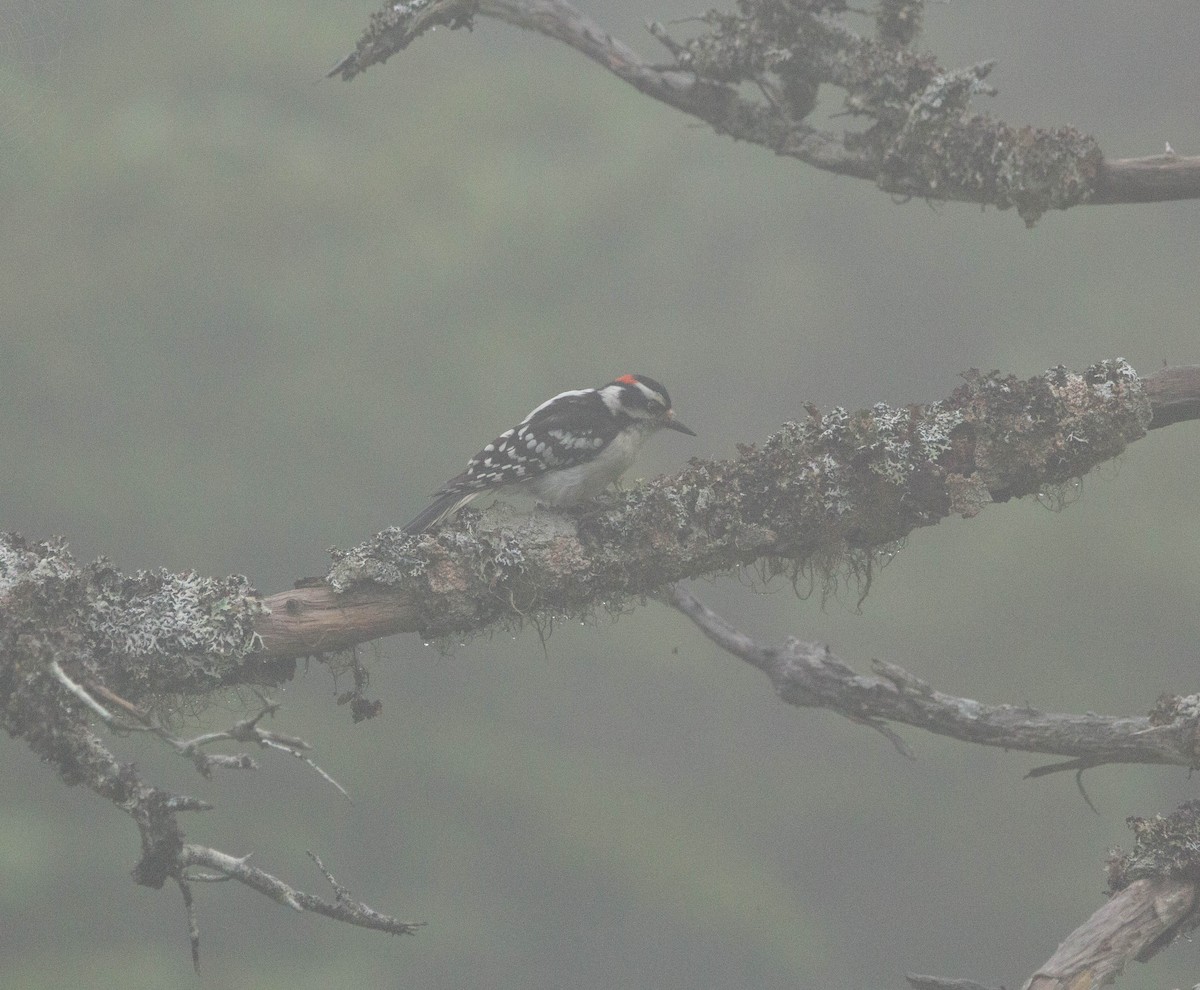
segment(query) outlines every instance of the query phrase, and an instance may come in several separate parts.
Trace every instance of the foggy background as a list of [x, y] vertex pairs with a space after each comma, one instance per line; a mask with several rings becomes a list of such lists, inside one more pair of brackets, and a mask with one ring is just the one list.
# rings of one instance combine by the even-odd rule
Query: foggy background
[[[480, 18], [473, 33], [440, 30], [349, 85], [320, 79], [357, 41], [373, 3], [0, 2], [0, 529], [66, 537], [80, 559], [106, 554], [120, 567], [245, 573], [266, 594], [326, 569], [327, 552], [404, 521], [485, 442], [554, 392], [640, 371], [663, 381], [697, 438], [657, 436], [632, 473], [646, 477], [759, 440], [804, 408], [934, 401], [970, 366], [1027, 375], [1122, 355], [1140, 372], [1200, 361], [1197, 203], [1082, 208], [1046, 215], [1031, 233], [1013, 212], [907, 202], [726, 139], [640, 94], [563, 45]], [[557, 628], [544, 651], [535, 633], [475, 638], [446, 657], [407, 634], [362, 649], [384, 714], [354, 726], [325, 667], [301, 669], [271, 727], [304, 737], [355, 804], [287, 757], [260, 753], [261, 771], [204, 779], [144, 739], [105, 738], [151, 782], [215, 802], [215, 811], [183, 818], [190, 840], [215, 845], [322, 897], [331, 893], [303, 852], [311, 848], [356, 896], [401, 919], [429, 922], [415, 938], [391, 938], [289, 911], [233, 884], [197, 887], [203, 973], [193, 976], [179, 892], [135, 887], [136, 827], [85, 788], [68, 789], [20, 743], [5, 739], [0, 794], [0, 982], [12, 987], [447, 988], [893, 988], [908, 970], [1018, 986], [1101, 902], [1106, 851], [1132, 842], [1124, 817], [1169, 812], [1198, 789], [1180, 768], [1110, 767], [1086, 774], [1093, 815], [1067, 775], [1021, 779], [1050, 758], [982, 749], [901, 729], [919, 760], [904, 761], [880, 735], [840, 718], [780, 704], [762, 675], [713, 647], [679, 615], [652, 602], [618, 621]], [[758, 639], [821, 638], [862, 671], [874, 656], [903, 665], [944, 691], [1055, 710], [1144, 714], [1160, 693], [1197, 689], [1197, 428], [1186, 423], [1153, 434], [1083, 481], [1081, 499], [1060, 513], [1025, 499], [918, 532], [876, 579], [859, 615], [853, 589], [825, 605], [734, 575], [694, 583], [701, 598]], [[929, 5], [922, 45], [951, 67], [997, 57], [999, 97], [976, 105], [1013, 123], [1073, 124], [1096, 135], [1108, 157], [1200, 152], [1200, 11], [1194, 3], [955, 2]], [[667, 58], [641, 24], [704, 12], [708, 0], [579, 0], [580, 7], [650, 58]], [[1121, 987], [1145, 990], [1195, 983], [1196, 946], [1183, 943], [1127, 973]], [[242, 718], [247, 694], [184, 729]]]

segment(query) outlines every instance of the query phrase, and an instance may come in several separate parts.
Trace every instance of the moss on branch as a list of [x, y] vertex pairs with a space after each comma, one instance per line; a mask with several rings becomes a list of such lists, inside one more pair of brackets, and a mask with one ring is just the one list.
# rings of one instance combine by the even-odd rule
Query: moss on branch
[[786, 423], [759, 446], [743, 445], [731, 460], [693, 460], [686, 470], [569, 512], [466, 511], [441, 531], [412, 537], [392, 528], [349, 550], [336, 552], [333, 568], [319, 586], [276, 595], [266, 605], [242, 577], [211, 579], [160, 572], [122, 576], [103, 560], [81, 568], [59, 542], [33, 543], [11, 535], [0, 541], [0, 694], [9, 706], [9, 732], [21, 736], [39, 717], [38, 692], [60, 704], [63, 690], [47, 672], [57, 658], [77, 681], [89, 679], [136, 703], [152, 694], [203, 693], [231, 683], [272, 683], [290, 675], [289, 657], [338, 650], [391, 632], [412, 631], [438, 636], [561, 618], [586, 619], [602, 611], [619, 612], [681, 578], [755, 565], [768, 577], [779, 574], [827, 587], [848, 575], [870, 580], [873, 559], [915, 530], [953, 514], [972, 516], [990, 502], [1051, 490], [1117, 455], [1148, 428], [1152, 410], [1142, 383], [1126, 362], [1115, 359], [1074, 374], [1061, 367], [1029, 379], [974, 372], [949, 397], [931, 404], [896, 407], [880, 404], [853, 414], [839, 407]]

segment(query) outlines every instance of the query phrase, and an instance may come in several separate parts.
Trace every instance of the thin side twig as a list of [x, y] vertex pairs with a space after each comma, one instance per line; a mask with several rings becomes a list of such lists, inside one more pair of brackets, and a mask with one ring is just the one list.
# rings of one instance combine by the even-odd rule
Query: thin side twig
[[[55, 660], [52, 665], [54, 676], [116, 732], [143, 731], [151, 733], [193, 762], [202, 776], [210, 777], [213, 769], [258, 769], [258, 765], [248, 754], [215, 754], [203, 752], [203, 747], [222, 741], [252, 742], [263, 748], [276, 750], [301, 761], [332, 786], [350, 803], [354, 803], [346, 789], [305, 752], [313, 747], [301, 738], [260, 728], [258, 724], [265, 716], [275, 714], [281, 705], [256, 691], [261, 704], [260, 710], [251, 717], [238, 721], [231, 728], [204, 733], [190, 739], [181, 739], [170, 732], [152, 716], [116, 694], [102, 684], [94, 683], [87, 689], [71, 680]], [[139, 720], [137, 723], [128, 723], [117, 719], [92, 698], [92, 694], [100, 694]]]
[[212, 848], [188, 843], [183, 846], [179, 859], [184, 868], [199, 866], [216, 871], [295, 911], [316, 913], [345, 923], [398, 935], [413, 935], [425, 922], [404, 922], [382, 913], [363, 902], [350, 897], [347, 891], [336, 882], [315, 857], [318, 866], [335, 887], [336, 901], [332, 903], [293, 887], [275, 876], [248, 864], [248, 857], [235, 857]]
[[174, 877], [184, 902], [187, 919], [189, 940], [194, 971], [199, 975], [200, 969], [200, 939], [199, 926], [189, 879], [180, 874]]
[[80, 685], [68, 676], [57, 659], [51, 661], [50, 668], [53, 676], [72, 694], [78, 699], [90, 710], [106, 723], [111, 725], [116, 722], [113, 715], [101, 705]]

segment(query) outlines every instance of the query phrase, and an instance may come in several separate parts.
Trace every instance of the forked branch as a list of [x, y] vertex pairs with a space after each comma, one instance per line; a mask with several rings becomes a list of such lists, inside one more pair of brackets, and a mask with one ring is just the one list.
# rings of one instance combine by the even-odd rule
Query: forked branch
[[303, 740], [264, 730], [256, 723], [279, 707], [266, 699], [257, 715], [237, 722], [229, 729], [182, 741], [163, 729], [154, 718], [106, 690], [106, 700], [135, 718], [132, 722], [118, 719], [64, 668], [64, 663], [53, 657], [45, 679], [30, 678], [23, 700], [29, 705], [35, 697], [43, 709], [44, 723], [28, 730], [33, 749], [53, 763], [68, 783], [83, 783], [130, 816], [139, 830], [142, 853], [131, 874], [137, 883], [157, 890], [172, 879], [180, 890], [185, 906], [193, 965], [199, 970], [200, 929], [192, 886], [198, 882], [236, 881], [293, 910], [317, 913], [345, 923], [393, 934], [414, 934], [421, 925], [397, 920], [350, 896], [311, 852], [311, 856], [335, 891], [332, 902], [297, 889], [276, 876], [247, 864], [248, 857], [235, 857], [212, 847], [185, 842], [178, 815], [182, 812], [210, 810], [208, 801], [167, 792], [143, 781], [133, 765], [120, 763], [87, 724], [88, 716], [96, 716], [116, 732], [149, 731], [195, 762], [198, 770], [207, 777], [217, 767], [253, 768], [255, 763], [243, 754], [224, 757], [202, 753], [203, 748], [221, 740], [249, 742], [302, 758], [344, 794], [344, 790], [302, 753], [310, 748]]

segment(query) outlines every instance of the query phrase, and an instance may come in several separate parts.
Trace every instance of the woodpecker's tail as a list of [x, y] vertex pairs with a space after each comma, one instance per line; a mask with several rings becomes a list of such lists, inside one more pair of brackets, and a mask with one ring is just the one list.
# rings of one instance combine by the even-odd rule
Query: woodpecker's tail
[[403, 527], [403, 532], [408, 535], [418, 534], [438, 524], [477, 496], [479, 492], [463, 492], [459, 490], [441, 493], [425, 510]]

